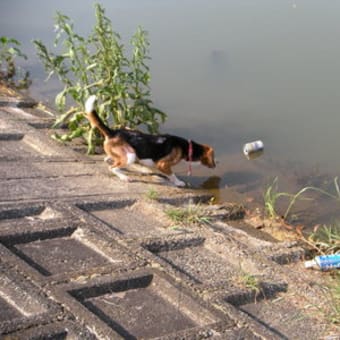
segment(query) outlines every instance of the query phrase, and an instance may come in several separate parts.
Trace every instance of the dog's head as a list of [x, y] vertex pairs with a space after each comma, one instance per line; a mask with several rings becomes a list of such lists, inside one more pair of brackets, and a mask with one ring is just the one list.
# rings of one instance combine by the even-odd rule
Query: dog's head
[[207, 145], [203, 145], [203, 153], [200, 159], [201, 163], [209, 168], [215, 168], [216, 166], [214, 154], [214, 149], [211, 147]]

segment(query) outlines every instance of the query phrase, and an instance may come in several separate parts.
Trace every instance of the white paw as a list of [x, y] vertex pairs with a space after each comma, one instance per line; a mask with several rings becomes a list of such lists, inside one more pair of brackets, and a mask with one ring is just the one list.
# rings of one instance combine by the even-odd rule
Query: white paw
[[112, 167], [111, 172], [115, 175], [121, 180], [126, 182], [130, 182], [131, 180], [130, 178], [121, 171], [121, 169], [117, 168], [113, 168]]
[[173, 174], [169, 176], [168, 177], [171, 182], [172, 183], [177, 187], [185, 187], [186, 185], [186, 183], [178, 179], [175, 174]]
[[174, 183], [176, 187], [185, 187], [186, 185], [186, 183], [182, 181], [179, 180], [175, 183]]
[[104, 159], [104, 163], [105, 162], [108, 164], [113, 164], [113, 162], [110, 156], [106, 156]]

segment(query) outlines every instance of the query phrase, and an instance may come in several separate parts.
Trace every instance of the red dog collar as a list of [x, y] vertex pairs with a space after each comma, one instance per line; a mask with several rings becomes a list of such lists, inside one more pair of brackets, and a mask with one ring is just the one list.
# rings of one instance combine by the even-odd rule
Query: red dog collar
[[193, 149], [192, 142], [193, 141], [189, 140], [188, 153], [188, 176], [191, 176], [192, 174], [192, 170], [191, 161], [192, 163]]

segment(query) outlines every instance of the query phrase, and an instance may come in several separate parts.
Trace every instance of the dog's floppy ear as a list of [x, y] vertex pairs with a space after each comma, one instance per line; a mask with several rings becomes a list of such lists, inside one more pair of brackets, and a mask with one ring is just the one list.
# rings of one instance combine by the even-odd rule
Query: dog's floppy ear
[[203, 154], [201, 158], [201, 163], [206, 166], [210, 168], [215, 168], [216, 166], [214, 156], [214, 149], [211, 147], [207, 145], [203, 145]]

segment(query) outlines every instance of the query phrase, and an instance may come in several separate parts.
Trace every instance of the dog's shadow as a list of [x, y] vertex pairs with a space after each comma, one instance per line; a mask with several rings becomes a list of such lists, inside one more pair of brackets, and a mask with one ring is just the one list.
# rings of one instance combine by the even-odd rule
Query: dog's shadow
[[[208, 190], [217, 190], [225, 188], [235, 188], [236, 190], [241, 189], [241, 191], [251, 191], [259, 186], [263, 177], [262, 175], [256, 172], [248, 171], [229, 171], [231, 172], [226, 172], [221, 176], [216, 176], [216, 175], [208, 177], [196, 176], [183, 176], [179, 177], [188, 185], [182, 188], [201, 190], [199, 189]], [[144, 173], [134, 169], [125, 168], [124, 170], [128, 175], [132, 182], [139, 183], [151, 184], [175, 187], [173, 183], [171, 183], [167, 177], [161, 173], [156, 171], [151, 171]]]
[[165, 175], [155, 171], [151, 171], [146, 173], [141, 172], [137, 170], [128, 168], [124, 168], [124, 172], [128, 175], [130, 184], [131, 183], [141, 183], [159, 185], [163, 185], [174, 186]]

